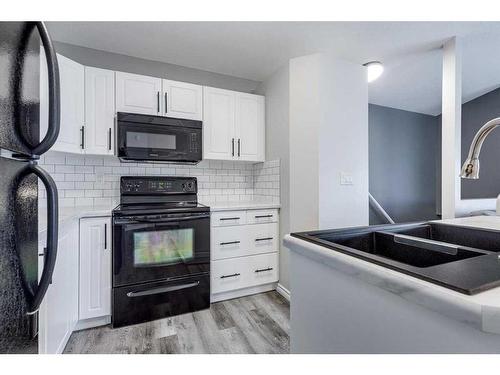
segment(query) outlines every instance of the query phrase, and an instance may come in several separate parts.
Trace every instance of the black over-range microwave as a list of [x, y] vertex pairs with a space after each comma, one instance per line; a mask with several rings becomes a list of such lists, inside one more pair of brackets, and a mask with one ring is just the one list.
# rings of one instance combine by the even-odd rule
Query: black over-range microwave
[[185, 163], [196, 164], [202, 160], [202, 122], [200, 121], [139, 114], [117, 112], [117, 156], [124, 162], [140, 161], [145, 162]]

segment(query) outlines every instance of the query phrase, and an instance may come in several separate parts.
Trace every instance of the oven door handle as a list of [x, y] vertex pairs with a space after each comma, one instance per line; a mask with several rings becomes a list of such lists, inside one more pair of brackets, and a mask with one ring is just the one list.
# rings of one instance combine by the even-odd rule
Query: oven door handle
[[126, 221], [126, 223], [161, 223], [168, 222], [170, 223], [175, 222], [192, 220], [209, 218], [211, 216], [209, 215], [204, 215], [200, 216], [191, 216], [176, 218], [153, 219], [152, 220], [144, 219], [138, 219], [134, 220]]
[[181, 290], [190, 288], [198, 286], [201, 283], [198, 281], [190, 283], [173, 286], [155, 288], [146, 290], [138, 291], [132, 291], [127, 293], [126, 295], [130, 298], [146, 296], [164, 293]]

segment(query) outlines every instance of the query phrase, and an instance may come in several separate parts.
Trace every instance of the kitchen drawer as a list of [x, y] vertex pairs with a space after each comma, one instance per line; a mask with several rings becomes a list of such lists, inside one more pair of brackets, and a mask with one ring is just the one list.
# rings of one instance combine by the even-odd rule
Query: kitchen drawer
[[248, 273], [248, 265], [245, 257], [243, 258], [236, 258], [211, 261], [211, 293], [217, 293], [244, 288], [246, 285], [244, 280]]
[[276, 209], [267, 209], [263, 210], [251, 210], [247, 211], [247, 215], [246, 220], [248, 224], [266, 223], [271, 222], [277, 222], [278, 220], [278, 210]]
[[246, 211], [223, 211], [217, 212], [212, 213], [211, 218], [211, 225], [215, 227], [216, 226], [232, 226], [246, 224]]
[[164, 281], [134, 285], [129, 285], [113, 288], [112, 296], [113, 300], [113, 305], [112, 324], [113, 328], [154, 320], [209, 308], [210, 306], [210, 277], [207, 273], [202, 275], [191, 276], [168, 281]]
[[249, 272], [245, 279], [247, 286], [253, 286], [265, 284], [278, 281], [278, 253], [271, 253], [269, 254], [265, 254], [248, 257], [249, 266]]
[[222, 259], [248, 255], [248, 251], [250, 247], [249, 235], [248, 231], [250, 226], [243, 225], [238, 226], [222, 227], [214, 227], [212, 230], [212, 237], [211, 235], [212, 243], [211, 250], [212, 260]]
[[278, 253], [272, 253], [212, 261], [211, 278], [212, 278], [211, 291], [213, 294], [235, 290], [239, 289], [278, 281]]
[[245, 226], [247, 231], [249, 246], [249, 250], [248, 255], [258, 254], [278, 251], [279, 247], [279, 236], [278, 223], [267, 223], [265, 224], [261, 224], [249, 225]]
[[214, 227], [212, 231], [212, 260], [216, 260], [257, 254], [278, 251], [278, 227], [277, 223], [268, 223], [264, 224], [246, 225], [226, 227]]

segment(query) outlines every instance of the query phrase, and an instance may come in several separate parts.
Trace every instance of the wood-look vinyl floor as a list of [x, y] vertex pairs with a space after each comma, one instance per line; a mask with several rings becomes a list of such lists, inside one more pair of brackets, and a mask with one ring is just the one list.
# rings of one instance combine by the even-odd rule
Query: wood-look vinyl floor
[[204, 310], [122, 328], [112, 329], [108, 326], [79, 331], [72, 334], [63, 353], [80, 354], [100, 354], [155, 353], [174, 354], [197, 353], [219, 353], [223, 354], [240, 353], [289, 353], [289, 334], [290, 326], [288, 301], [273, 291], [212, 304], [210, 309]]

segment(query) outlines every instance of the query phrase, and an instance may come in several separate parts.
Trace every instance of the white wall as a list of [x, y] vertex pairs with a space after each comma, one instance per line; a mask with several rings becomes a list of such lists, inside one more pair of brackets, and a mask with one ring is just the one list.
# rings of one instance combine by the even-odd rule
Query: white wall
[[[258, 87], [257, 93], [266, 96], [266, 154], [268, 159], [280, 159], [280, 201], [281, 205], [280, 214], [280, 238], [290, 232], [290, 140], [289, 126], [289, 65], [287, 64], [275, 72], [272, 76]], [[288, 271], [289, 263], [289, 250], [281, 245], [280, 250], [280, 284], [289, 290], [289, 275]]]
[[290, 60], [290, 106], [289, 110], [290, 144], [290, 232], [318, 229], [319, 221], [318, 211], [319, 201], [319, 133], [321, 118], [320, 108], [321, 102], [321, 59], [320, 53], [296, 58]]
[[[316, 54], [291, 59], [288, 65], [281, 68], [258, 87], [257, 92], [266, 96], [267, 154], [270, 158], [279, 158], [281, 162], [280, 185], [281, 209], [280, 213], [281, 237], [289, 232], [359, 225], [368, 225], [368, 105], [366, 72], [360, 65], [338, 60], [330, 55]], [[282, 246], [280, 256], [280, 283], [289, 290], [289, 251]], [[340, 186], [340, 171], [350, 172], [353, 176], [354, 186]]]
[[[319, 133], [319, 155], [318, 159], [319, 167], [319, 229], [324, 229], [368, 225], [368, 115], [368, 87], [366, 77], [366, 68], [360, 65], [337, 59], [329, 55], [322, 55], [321, 70], [321, 117]], [[346, 173], [352, 176], [353, 185], [340, 185], [340, 173]]]

